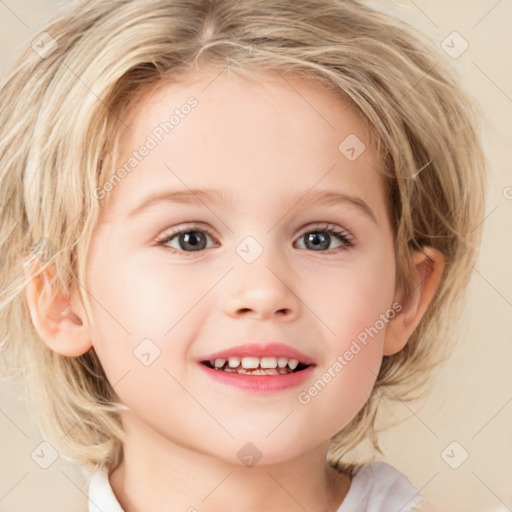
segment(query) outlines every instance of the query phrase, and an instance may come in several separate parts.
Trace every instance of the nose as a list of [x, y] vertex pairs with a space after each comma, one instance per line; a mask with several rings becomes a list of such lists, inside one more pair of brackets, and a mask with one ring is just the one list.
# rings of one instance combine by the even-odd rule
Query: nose
[[269, 264], [268, 258], [249, 264], [243, 262], [237, 263], [230, 277], [229, 290], [225, 306], [225, 312], [232, 317], [247, 317], [260, 320], [276, 318], [283, 320], [290, 321], [297, 317], [301, 303], [291, 286], [290, 273], [280, 271]]

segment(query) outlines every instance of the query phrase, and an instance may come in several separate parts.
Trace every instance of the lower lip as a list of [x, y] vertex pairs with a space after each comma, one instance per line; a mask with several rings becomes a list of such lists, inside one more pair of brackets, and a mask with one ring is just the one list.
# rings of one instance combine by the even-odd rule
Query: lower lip
[[310, 365], [306, 369], [296, 372], [283, 375], [258, 375], [240, 374], [233, 372], [226, 372], [213, 369], [203, 364], [198, 365], [212, 378], [224, 384], [259, 393], [269, 393], [284, 390], [298, 386], [308, 379], [313, 371], [314, 365]]

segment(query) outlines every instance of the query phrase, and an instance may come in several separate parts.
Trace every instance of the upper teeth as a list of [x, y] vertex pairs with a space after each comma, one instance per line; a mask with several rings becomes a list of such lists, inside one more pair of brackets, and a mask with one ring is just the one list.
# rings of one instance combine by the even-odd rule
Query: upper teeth
[[279, 367], [283, 368], [287, 365], [292, 371], [299, 365], [299, 361], [295, 359], [289, 359], [285, 357], [265, 357], [261, 358], [255, 357], [238, 357], [234, 356], [227, 359], [218, 358], [214, 362], [214, 366], [217, 368], [221, 368], [227, 361], [230, 368], [235, 368], [241, 365], [244, 369], [269, 368], [267, 369]]

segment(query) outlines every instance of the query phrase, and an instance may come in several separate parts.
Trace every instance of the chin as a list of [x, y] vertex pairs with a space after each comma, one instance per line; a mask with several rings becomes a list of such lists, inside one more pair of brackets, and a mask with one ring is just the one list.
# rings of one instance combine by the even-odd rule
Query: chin
[[230, 445], [227, 450], [214, 455], [228, 463], [250, 468], [255, 466], [260, 467], [286, 463], [291, 461], [310, 449], [304, 445], [304, 440], [297, 441], [287, 436], [287, 442], [285, 442], [277, 436], [273, 439], [260, 439], [261, 436], [252, 436], [248, 435], [247, 437], [239, 437], [235, 440], [230, 441]]

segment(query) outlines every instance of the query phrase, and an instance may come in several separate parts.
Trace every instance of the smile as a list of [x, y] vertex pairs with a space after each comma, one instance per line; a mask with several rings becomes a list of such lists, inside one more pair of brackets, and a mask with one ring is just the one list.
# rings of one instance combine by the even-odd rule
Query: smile
[[202, 361], [201, 363], [211, 368], [219, 371], [226, 372], [249, 375], [285, 375], [303, 370], [310, 366], [295, 359], [288, 358], [283, 356], [279, 357], [244, 357], [232, 356], [226, 359], [224, 358], [219, 358], [209, 361]]

